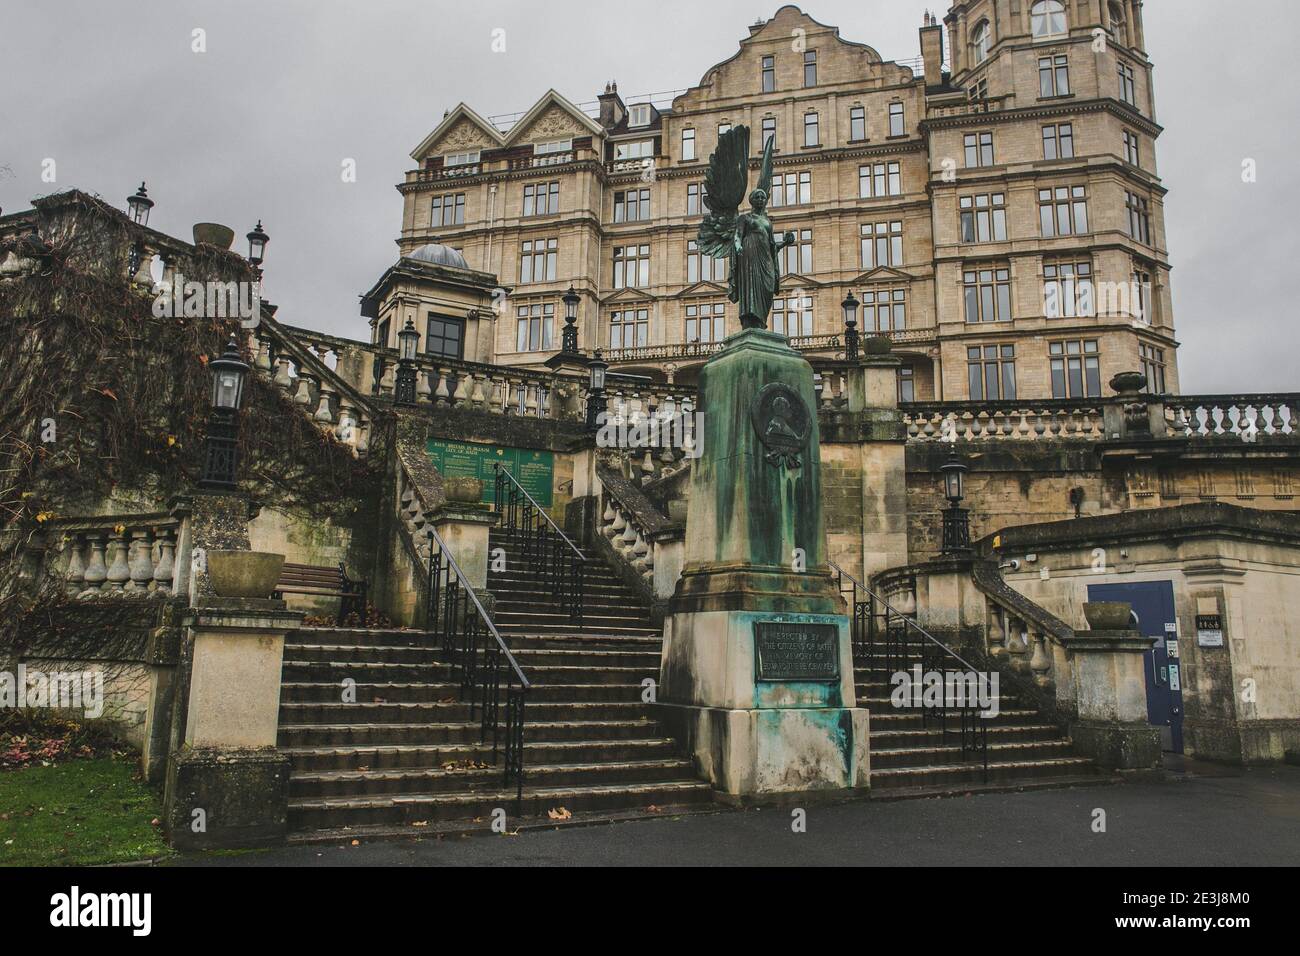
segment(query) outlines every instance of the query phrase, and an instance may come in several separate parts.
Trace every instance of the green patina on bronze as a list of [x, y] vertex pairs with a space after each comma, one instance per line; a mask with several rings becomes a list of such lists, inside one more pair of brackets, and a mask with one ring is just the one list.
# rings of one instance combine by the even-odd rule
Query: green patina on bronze
[[[678, 607], [705, 608], [701, 600], [707, 593], [709, 608], [840, 613], [839, 599], [826, 564], [816, 406], [811, 366], [777, 333], [748, 328], [727, 340], [722, 351], [705, 365], [700, 378], [700, 409], [703, 413], [703, 456], [694, 464], [684, 574], [678, 590]], [[761, 397], [775, 385], [786, 386], [775, 394], [801, 406], [775, 411]]]

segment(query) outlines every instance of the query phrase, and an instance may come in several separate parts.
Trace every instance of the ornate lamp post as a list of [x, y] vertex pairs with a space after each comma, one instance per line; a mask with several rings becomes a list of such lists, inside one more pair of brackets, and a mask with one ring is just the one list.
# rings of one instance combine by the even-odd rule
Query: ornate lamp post
[[155, 203], [147, 195], [145, 184], [143, 180], [137, 192], [128, 198], [128, 204], [129, 214], [133, 222], [142, 226], [147, 226], [150, 211]]
[[260, 278], [261, 272], [260, 266], [264, 260], [265, 248], [270, 237], [263, 231], [262, 224], [259, 218], [254, 229], [246, 235], [249, 245], [248, 260]]
[[239, 412], [242, 404], [243, 390], [249, 366], [241, 360], [237, 342], [233, 334], [224, 353], [219, 357], [208, 362], [212, 377], [211, 405], [203, 469], [199, 484], [200, 488], [227, 490], [237, 490], [237, 453], [239, 429]]
[[844, 335], [845, 355], [846, 361], [854, 361], [858, 360], [860, 339], [859, 332], [857, 328], [857, 316], [859, 303], [851, 289], [842, 304], [845, 330]]
[[394, 400], [397, 404], [408, 405], [416, 405], [416, 375], [415, 360], [419, 337], [410, 317], [408, 316], [404, 328], [397, 333], [399, 344], [399, 359], [395, 382]]
[[954, 449], [948, 461], [940, 468], [944, 483], [944, 492], [950, 506], [943, 514], [942, 537], [942, 552], [946, 554], [959, 554], [969, 552], [970, 545], [969, 510], [959, 506], [964, 497], [964, 478], [969, 469], [957, 456]]
[[562, 298], [565, 311], [564, 318], [565, 324], [562, 334], [562, 341], [561, 352], [570, 356], [578, 354], [578, 331], [576, 327], [577, 311], [580, 298], [571, 284], [567, 291]]
[[[143, 180], [138, 190], [134, 195], [127, 197], [129, 216], [134, 223], [143, 226], [147, 225], [150, 210], [155, 203], [148, 197]], [[143, 258], [143, 248], [138, 241], [133, 243], [128, 252], [127, 270], [128, 279], [133, 279], [138, 271]]]
[[600, 427], [600, 420], [607, 410], [607, 400], [605, 394], [606, 373], [610, 365], [603, 360], [602, 353], [598, 347], [588, 364], [589, 376], [589, 391], [587, 405], [587, 429], [594, 432]]

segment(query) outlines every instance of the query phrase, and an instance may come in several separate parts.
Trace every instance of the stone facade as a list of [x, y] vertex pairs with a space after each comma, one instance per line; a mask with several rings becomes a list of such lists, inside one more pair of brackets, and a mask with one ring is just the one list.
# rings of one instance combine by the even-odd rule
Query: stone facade
[[[720, 129], [749, 124], [756, 159], [773, 122], [780, 193], [772, 207], [775, 228], [795, 231], [811, 250], [790, 253], [783, 301], [797, 300], [797, 316], [773, 315], [773, 328], [793, 334], [810, 357], [833, 358], [841, 349], [841, 302], [850, 290], [859, 298], [900, 293], [903, 317], [864, 317], [862, 329], [891, 335], [915, 399], [1011, 398], [1011, 372], [1002, 368], [1001, 346], [1014, 350], [1015, 398], [1099, 396], [1116, 372], [1152, 367], [1153, 386], [1175, 394], [1178, 389], [1161, 186], [1155, 163], [1156, 119], [1138, 2], [1077, 0], [1064, 4], [1064, 21], [1033, 15], [1042, 5], [1024, 0], [968, 0], [953, 5], [945, 21], [953, 68], [943, 71], [945, 29], [929, 24], [921, 29], [924, 70], [894, 62], [789, 5], [752, 27], [734, 55], [708, 69], [698, 85], [673, 98], [626, 104], [612, 84], [588, 114], [551, 89], [514, 124], [493, 124], [462, 103], [411, 154], [419, 166], [406, 175], [400, 247], [405, 254], [434, 241], [460, 250], [471, 269], [499, 277], [492, 362], [537, 366], [558, 349], [564, 289], [572, 285], [581, 297], [578, 322], [582, 349], [603, 348], [616, 369], [684, 383], [693, 382], [716, 333], [730, 334], [740, 327], [722, 275], [689, 255], [703, 211], [697, 194]], [[998, 196], [1006, 229], [962, 236], [962, 202]], [[997, 374], [973, 394], [967, 361], [970, 348], [998, 349]], [[1070, 189], [1068, 208], [1050, 207], [1054, 227], [1045, 230], [1039, 190]], [[520, 332], [519, 319], [538, 311], [552, 322], [550, 335]], [[1144, 236], [1128, 236], [1130, 195], [1150, 220]], [[1057, 276], [1086, 268], [1092, 277], [1092, 302], [1080, 301], [1082, 285]], [[1096, 374], [1069, 378], [1070, 348], [1081, 370], [1095, 362]], [[983, 321], [969, 322], [967, 273]], [[1051, 88], [1040, 83], [1039, 60], [1052, 59]], [[720, 330], [699, 320], [721, 306]], [[864, 228], [885, 241], [861, 243]], [[1053, 357], [1065, 372], [1053, 385]], [[1060, 56], [1069, 76], [1055, 71]]]

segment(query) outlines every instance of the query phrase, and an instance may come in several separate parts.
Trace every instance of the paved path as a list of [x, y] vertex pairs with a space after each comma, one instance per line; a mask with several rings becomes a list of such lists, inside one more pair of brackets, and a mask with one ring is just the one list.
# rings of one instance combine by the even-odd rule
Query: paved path
[[[373, 843], [357, 846], [294, 846], [256, 853], [185, 859], [172, 865], [260, 866], [313, 865], [473, 866], [840, 865], [1275, 866], [1300, 864], [1300, 769], [1288, 766], [1244, 771], [1200, 766], [1186, 773], [1169, 773], [1165, 782], [896, 802], [866, 801], [807, 809], [807, 832], [792, 833], [789, 809], [735, 811], [516, 835]], [[1106, 832], [1093, 832], [1094, 809], [1105, 810]]]

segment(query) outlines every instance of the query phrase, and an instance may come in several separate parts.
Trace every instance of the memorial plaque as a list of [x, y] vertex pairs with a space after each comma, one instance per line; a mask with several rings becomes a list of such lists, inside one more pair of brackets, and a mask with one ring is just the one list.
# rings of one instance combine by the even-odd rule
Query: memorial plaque
[[482, 502], [490, 504], [494, 501], [495, 464], [499, 464], [529, 492], [542, 508], [550, 508], [553, 502], [554, 457], [551, 452], [512, 448], [478, 443], [431, 439], [427, 444], [427, 450], [433, 464], [444, 477], [473, 477], [482, 479], [484, 483]]
[[833, 623], [768, 622], [755, 622], [756, 680], [766, 682], [838, 682], [840, 678], [839, 663], [839, 630]]

